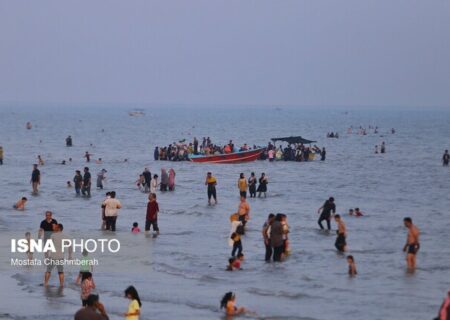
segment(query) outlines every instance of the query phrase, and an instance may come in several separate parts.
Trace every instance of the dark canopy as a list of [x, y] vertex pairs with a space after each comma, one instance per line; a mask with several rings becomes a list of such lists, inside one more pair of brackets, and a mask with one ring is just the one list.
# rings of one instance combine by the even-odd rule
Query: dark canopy
[[310, 144], [316, 142], [316, 141], [309, 140], [305, 139], [300, 136], [292, 136], [288, 137], [274, 138], [270, 139], [274, 142], [277, 141], [282, 141], [286, 142], [290, 144], [300, 143], [305, 144]]

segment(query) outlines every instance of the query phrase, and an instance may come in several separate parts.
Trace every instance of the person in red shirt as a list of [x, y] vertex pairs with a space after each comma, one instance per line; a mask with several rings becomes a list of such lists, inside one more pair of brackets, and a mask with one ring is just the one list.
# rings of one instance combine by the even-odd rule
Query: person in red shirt
[[154, 193], [150, 193], [149, 197], [149, 201], [147, 205], [146, 221], [145, 226], [145, 231], [147, 234], [149, 230], [150, 232], [150, 228], [153, 224], [153, 231], [156, 231], [156, 235], [159, 235], [159, 229], [157, 221], [157, 217], [159, 212], [159, 206], [156, 200], [156, 194]]
[[354, 213], [356, 217], [359, 217], [364, 216], [362, 212], [361, 212], [359, 208], [355, 208], [355, 212]]

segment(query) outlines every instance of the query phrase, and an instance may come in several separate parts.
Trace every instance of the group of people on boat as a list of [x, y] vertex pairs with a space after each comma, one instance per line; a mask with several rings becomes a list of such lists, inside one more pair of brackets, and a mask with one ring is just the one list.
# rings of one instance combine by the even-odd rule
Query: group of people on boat
[[235, 146], [231, 139], [228, 144], [223, 145], [213, 144], [210, 138], [211, 137], [203, 138], [201, 145], [195, 136], [193, 141], [188, 143], [184, 140], [182, 140], [177, 143], [172, 143], [165, 147], [155, 147], [154, 152], [154, 159], [157, 160], [180, 161], [188, 161], [190, 155], [215, 155], [228, 154], [237, 152], [248, 151], [253, 149], [257, 149], [257, 146], [249, 147], [246, 143], [239, 147]]
[[289, 144], [285, 147], [281, 146], [277, 146], [269, 142], [266, 149], [262, 152], [259, 159], [264, 160], [268, 159], [270, 161], [280, 160], [289, 161], [307, 161], [314, 160], [316, 155], [320, 155], [320, 160], [324, 161], [326, 158], [326, 150], [324, 146], [322, 149], [316, 145], [309, 147], [301, 143], [297, 144]]

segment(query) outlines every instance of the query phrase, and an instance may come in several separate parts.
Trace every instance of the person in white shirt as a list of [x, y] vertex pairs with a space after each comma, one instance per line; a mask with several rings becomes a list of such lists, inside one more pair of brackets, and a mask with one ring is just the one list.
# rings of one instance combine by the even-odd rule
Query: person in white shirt
[[115, 191], [111, 191], [113, 192], [110, 192], [110, 198], [108, 198], [102, 203], [105, 207], [106, 230], [115, 231], [116, 229], [116, 222], [118, 214], [118, 209], [122, 208], [122, 206], [119, 200], [115, 199], [116, 194]]

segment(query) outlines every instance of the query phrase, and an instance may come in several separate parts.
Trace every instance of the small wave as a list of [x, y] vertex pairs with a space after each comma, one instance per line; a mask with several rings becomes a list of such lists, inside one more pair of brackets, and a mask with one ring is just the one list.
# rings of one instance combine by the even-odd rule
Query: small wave
[[258, 295], [262, 296], [279, 297], [291, 299], [312, 298], [318, 298], [313, 296], [304, 293], [300, 293], [300, 292], [295, 293], [284, 291], [280, 291], [276, 292], [262, 289], [254, 288], [248, 288], [247, 292]]

